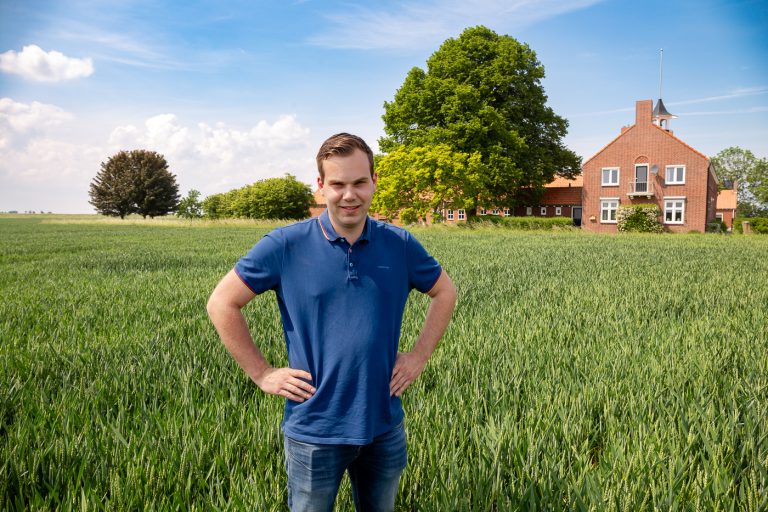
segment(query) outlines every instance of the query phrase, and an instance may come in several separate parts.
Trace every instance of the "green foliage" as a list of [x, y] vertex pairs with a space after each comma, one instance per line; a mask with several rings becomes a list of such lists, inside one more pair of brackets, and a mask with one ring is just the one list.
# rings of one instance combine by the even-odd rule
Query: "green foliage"
[[414, 208], [410, 207], [406, 207], [401, 210], [397, 213], [399, 221], [404, 225], [409, 225], [417, 223], [419, 220], [419, 216], [418, 211]]
[[200, 200], [200, 192], [194, 189], [191, 189], [186, 197], [183, 198], [179, 203], [176, 213], [177, 216], [184, 218], [201, 218], [203, 215], [202, 203]]
[[372, 211], [378, 212], [389, 218], [399, 217], [404, 224], [410, 224], [402, 219], [404, 214], [414, 222], [418, 220], [425, 220], [429, 213], [436, 214], [445, 207], [470, 210], [474, 208], [474, 196], [482, 179], [484, 170], [479, 153], [469, 154], [453, 151], [446, 143], [433, 146], [409, 148], [401, 146], [379, 160], [377, 168], [378, 179], [377, 188], [372, 205]]
[[[461, 297], [448, 332], [422, 374], [404, 394], [410, 460], [401, 480], [396, 510], [440, 511], [575, 510], [710, 510], [759, 511], [768, 509], [768, 393], [768, 309], [759, 305], [768, 303], [768, 237], [660, 236], [601, 236], [580, 232], [524, 232], [499, 229], [417, 229], [413, 231], [455, 281]], [[284, 401], [261, 393], [227, 354], [202, 307], [219, 279], [268, 229], [252, 225], [165, 222], [55, 224], [30, 216], [0, 220], [0, 474], [0, 510], [286, 510], [286, 486], [280, 426]], [[276, 365], [287, 364], [285, 345], [274, 293], [259, 295], [244, 311], [266, 359]], [[420, 294], [412, 294], [404, 315], [401, 349], [410, 350], [430, 302]], [[337, 501], [338, 510], [354, 509], [347, 482]]]
[[[384, 118], [386, 136], [378, 142], [383, 152], [392, 153], [399, 149], [430, 148], [446, 144], [456, 159], [479, 159], [475, 165], [483, 169], [479, 179], [472, 175], [451, 185], [457, 201], [467, 205], [487, 202], [502, 207], [536, 203], [543, 192], [543, 186], [557, 175], [572, 177], [580, 172], [580, 158], [564, 146], [562, 139], [566, 134], [568, 122], [546, 105], [547, 98], [541, 83], [545, 70], [530, 48], [509, 36], [499, 35], [484, 27], [467, 28], [457, 39], [447, 39], [428, 60], [426, 72], [416, 66], [409, 72], [392, 102], [386, 102]], [[435, 193], [429, 187], [403, 198], [401, 207], [411, 206], [415, 195]]]
[[210, 219], [219, 219], [229, 217], [229, 204], [234, 194], [234, 190], [227, 193], [214, 194], [206, 197], [202, 202], [204, 217]]
[[645, 204], [620, 205], [617, 211], [617, 228], [619, 232], [630, 232], [659, 233], [663, 232], [663, 227], [660, 221], [661, 212], [658, 205], [651, 203]]
[[281, 178], [271, 178], [258, 181], [250, 185], [224, 193], [209, 196], [203, 201], [202, 206], [206, 217], [212, 219], [225, 218], [280, 219], [301, 219], [309, 216], [309, 209], [313, 202], [313, 196], [309, 186], [298, 181], [294, 176], [287, 174]]
[[749, 182], [750, 192], [754, 197], [760, 211], [760, 215], [768, 215], [768, 159], [764, 158], [757, 161], [753, 168], [751, 173], [748, 178]]
[[735, 217], [733, 225], [733, 231], [739, 234], [743, 234], [743, 227], [742, 222], [749, 221], [752, 233], [759, 234], [768, 234], [768, 217]]
[[515, 216], [505, 217], [492, 215], [472, 217], [466, 225], [468, 227], [472, 227], [490, 225], [494, 225], [516, 230], [523, 230], [527, 231], [534, 230], [552, 230], [569, 229], [573, 227], [573, 223], [572, 219], [565, 217], [543, 217], [531, 216], [513, 217]]
[[98, 212], [104, 215], [124, 217], [132, 213], [137, 213], [146, 218], [166, 215], [176, 209], [179, 199], [179, 189], [174, 175], [169, 172], [167, 162], [163, 156], [153, 151], [141, 150], [121, 151], [109, 159], [106, 163], [102, 162], [101, 169], [91, 183], [89, 191], [90, 202]]
[[736, 147], [730, 147], [716, 154], [711, 160], [715, 167], [717, 175], [721, 179], [719, 187], [723, 185], [723, 178], [735, 183], [737, 190], [737, 215], [748, 217], [768, 216], [768, 159], [758, 159], [751, 151]]
[[716, 219], [706, 224], [706, 231], [710, 233], [727, 233], [728, 230], [725, 222], [719, 219]]

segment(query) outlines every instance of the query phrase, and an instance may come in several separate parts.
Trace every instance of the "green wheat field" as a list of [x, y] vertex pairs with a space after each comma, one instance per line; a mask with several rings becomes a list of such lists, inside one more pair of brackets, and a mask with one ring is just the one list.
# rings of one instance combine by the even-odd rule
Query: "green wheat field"
[[[413, 231], [440, 261], [459, 288], [459, 303], [451, 326], [423, 375], [404, 395], [410, 461], [402, 480], [396, 509], [426, 511], [586, 510], [768, 510], [768, 237], [708, 235], [594, 235], [578, 232], [516, 232], [495, 228], [437, 227]], [[270, 227], [252, 222], [104, 221], [96, 217], [5, 216], [0, 225], [0, 510], [286, 510], [281, 429], [282, 400], [262, 394], [227, 355], [205, 313], [205, 302], [215, 284]], [[245, 310], [253, 332], [270, 362], [285, 364], [285, 346], [273, 294], [258, 297]], [[413, 344], [427, 305], [426, 298], [414, 292], [405, 315], [402, 347]], [[344, 481], [336, 509], [352, 510], [349, 486]]]

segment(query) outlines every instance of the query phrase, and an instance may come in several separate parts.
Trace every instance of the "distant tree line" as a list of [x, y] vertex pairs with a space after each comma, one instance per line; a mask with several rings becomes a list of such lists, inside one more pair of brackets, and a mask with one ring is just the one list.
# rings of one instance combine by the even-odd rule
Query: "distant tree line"
[[225, 193], [216, 194], [206, 197], [202, 202], [202, 209], [206, 218], [216, 219], [223, 218], [282, 219], [301, 219], [309, 216], [309, 209], [313, 203], [313, 195], [309, 186], [297, 180], [294, 176], [287, 174], [283, 177], [265, 179]]
[[199, 191], [193, 189], [181, 200], [176, 178], [168, 169], [168, 164], [163, 156], [153, 151], [135, 150], [131, 151], [121, 151], [101, 164], [101, 169], [91, 183], [89, 191], [90, 203], [103, 215], [124, 217], [131, 214], [139, 214], [146, 218], [166, 215], [173, 212], [184, 218], [208, 218], [301, 219], [309, 216], [309, 209], [313, 202], [313, 196], [310, 187], [288, 174], [281, 178], [265, 179], [225, 193], [214, 194], [201, 201]]

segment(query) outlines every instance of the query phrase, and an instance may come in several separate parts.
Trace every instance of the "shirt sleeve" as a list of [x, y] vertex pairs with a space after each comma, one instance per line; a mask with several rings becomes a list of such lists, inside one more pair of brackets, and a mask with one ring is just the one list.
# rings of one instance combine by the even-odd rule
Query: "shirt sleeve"
[[234, 270], [240, 278], [256, 295], [278, 287], [282, 268], [284, 246], [282, 233], [278, 230], [274, 230], [266, 235], [244, 256], [236, 263]]
[[406, 240], [406, 256], [407, 260], [409, 284], [412, 289], [414, 288], [423, 293], [428, 292], [434, 285], [442, 272], [442, 268], [435, 258], [428, 254], [424, 248], [416, 238], [408, 234]]

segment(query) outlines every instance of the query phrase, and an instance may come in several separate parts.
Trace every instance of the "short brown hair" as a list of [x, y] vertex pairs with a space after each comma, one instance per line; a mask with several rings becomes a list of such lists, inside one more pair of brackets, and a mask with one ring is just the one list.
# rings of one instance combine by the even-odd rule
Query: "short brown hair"
[[362, 151], [368, 156], [371, 178], [374, 174], [374, 158], [372, 150], [362, 138], [358, 136], [342, 132], [331, 136], [323, 142], [317, 154], [316, 158], [319, 174], [322, 181], [324, 178], [323, 161], [334, 156], [346, 156], [352, 154], [356, 148]]

